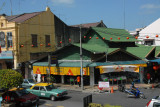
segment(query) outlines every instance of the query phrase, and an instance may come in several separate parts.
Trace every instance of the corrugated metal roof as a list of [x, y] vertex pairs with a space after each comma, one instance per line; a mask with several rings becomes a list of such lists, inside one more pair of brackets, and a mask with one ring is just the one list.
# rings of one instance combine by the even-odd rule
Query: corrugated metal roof
[[80, 27], [81, 26], [85, 28], [95, 27], [99, 25], [101, 22], [98, 22], [94, 23], [89, 23], [83, 24], [73, 25], [70, 26], [74, 27]]
[[[83, 62], [83, 67], [94, 67], [98, 66], [113, 65], [122, 65], [137, 64], [146, 64], [146, 62], [142, 60], [135, 60], [133, 61], [123, 61], [109, 62]], [[65, 62], [67, 61], [64, 62], [58, 61], [59, 65], [57, 66], [62, 67], [80, 67], [80, 62]], [[34, 66], [48, 66], [48, 62], [37, 62], [32, 65]], [[51, 64], [51, 66], [56, 66], [56, 64]]]

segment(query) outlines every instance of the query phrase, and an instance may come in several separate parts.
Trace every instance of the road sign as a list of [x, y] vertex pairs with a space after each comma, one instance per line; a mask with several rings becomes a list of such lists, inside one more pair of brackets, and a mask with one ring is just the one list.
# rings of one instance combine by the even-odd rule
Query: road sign
[[57, 56], [55, 55], [51, 55], [51, 64], [57, 64], [58, 63]]

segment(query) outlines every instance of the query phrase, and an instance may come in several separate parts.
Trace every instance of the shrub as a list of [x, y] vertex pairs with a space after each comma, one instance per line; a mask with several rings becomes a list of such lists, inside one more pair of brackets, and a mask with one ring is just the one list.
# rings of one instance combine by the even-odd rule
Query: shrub
[[23, 79], [23, 78], [21, 74], [14, 70], [10, 69], [2, 69], [4, 70], [0, 70], [0, 88], [9, 89], [13, 87], [16, 87], [20, 85], [21, 83], [22, 85]]

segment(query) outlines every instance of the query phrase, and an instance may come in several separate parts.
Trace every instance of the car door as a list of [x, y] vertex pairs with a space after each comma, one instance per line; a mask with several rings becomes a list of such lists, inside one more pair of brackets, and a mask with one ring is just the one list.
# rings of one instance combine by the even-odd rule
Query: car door
[[40, 96], [40, 93], [39, 86], [35, 86], [31, 89], [31, 93], [36, 95], [39, 96]]
[[46, 93], [47, 95], [46, 90], [43, 85], [42, 87], [41, 85], [40, 90], [40, 97], [47, 97]]

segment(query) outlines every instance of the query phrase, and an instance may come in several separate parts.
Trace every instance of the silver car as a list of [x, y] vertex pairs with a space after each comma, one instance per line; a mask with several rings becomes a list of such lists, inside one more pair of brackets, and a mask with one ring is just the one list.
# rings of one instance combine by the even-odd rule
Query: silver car
[[36, 84], [36, 82], [32, 79], [23, 79], [23, 84], [22, 82], [21, 87], [25, 88], [29, 88]]
[[160, 107], [160, 96], [156, 96], [150, 100], [147, 104], [146, 107]]

